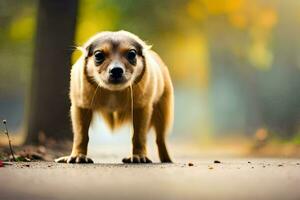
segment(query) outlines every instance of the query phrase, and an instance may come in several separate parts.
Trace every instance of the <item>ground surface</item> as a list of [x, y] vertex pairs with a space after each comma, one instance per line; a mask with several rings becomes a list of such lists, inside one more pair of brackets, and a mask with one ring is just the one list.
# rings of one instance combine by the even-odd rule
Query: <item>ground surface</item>
[[181, 199], [231, 199], [300, 199], [300, 159], [240, 158], [228, 158], [218, 159], [221, 163], [214, 163], [214, 159], [208, 158], [198, 158], [194, 156], [190, 158], [184, 157], [176, 158], [176, 164], [149, 164], [139, 165], [135, 164], [131, 165], [119, 163], [121, 156], [105, 154], [107, 155], [97, 155], [96, 164], [81, 165], [71, 164], [59, 164], [52, 162], [40, 162], [18, 163], [0, 168], [0, 199], [106, 199], [138, 200], [145, 199], [168, 199], [172, 200]]

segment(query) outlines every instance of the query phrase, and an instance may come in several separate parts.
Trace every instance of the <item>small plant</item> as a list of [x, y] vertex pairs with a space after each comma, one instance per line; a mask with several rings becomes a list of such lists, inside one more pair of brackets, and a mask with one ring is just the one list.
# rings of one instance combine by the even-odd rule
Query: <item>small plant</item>
[[16, 161], [16, 158], [15, 158], [11, 143], [11, 140], [10, 139], [8, 130], [7, 126], [7, 122], [8, 121], [4, 120], [2, 121], [5, 128], [4, 134], [5, 133], [8, 139], [8, 142], [9, 146], [13, 161]]

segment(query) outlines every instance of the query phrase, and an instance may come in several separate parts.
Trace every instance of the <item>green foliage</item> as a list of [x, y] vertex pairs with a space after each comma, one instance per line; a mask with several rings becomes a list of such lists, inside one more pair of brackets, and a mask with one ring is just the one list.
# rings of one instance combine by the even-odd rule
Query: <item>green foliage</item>
[[293, 144], [300, 145], [300, 132], [299, 132], [293, 137], [292, 142]]
[[13, 0], [5, 0], [1, 1], [0, 12], [0, 17], [6, 20], [0, 20], [1, 25], [0, 32], [0, 59], [2, 63], [0, 66], [0, 90], [5, 92], [7, 94], [14, 95], [15, 91], [21, 92], [25, 88], [28, 83], [32, 61], [33, 43], [35, 29], [36, 15], [36, 1], [34, 0], [21, 1]]

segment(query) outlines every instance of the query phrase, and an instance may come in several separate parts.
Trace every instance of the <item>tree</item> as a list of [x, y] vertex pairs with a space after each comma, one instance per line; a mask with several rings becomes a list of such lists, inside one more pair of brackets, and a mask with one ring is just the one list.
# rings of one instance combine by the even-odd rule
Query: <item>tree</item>
[[36, 144], [40, 143], [39, 137], [42, 135], [55, 140], [61, 140], [72, 138], [71, 126], [69, 118], [69, 110], [70, 104], [68, 96], [69, 84], [69, 77], [71, 62], [71, 48], [74, 43], [76, 20], [78, 9], [78, 0], [40, 0], [38, 8], [37, 25], [35, 48], [30, 97], [30, 101], [28, 111], [28, 125], [26, 143], [32, 144]]

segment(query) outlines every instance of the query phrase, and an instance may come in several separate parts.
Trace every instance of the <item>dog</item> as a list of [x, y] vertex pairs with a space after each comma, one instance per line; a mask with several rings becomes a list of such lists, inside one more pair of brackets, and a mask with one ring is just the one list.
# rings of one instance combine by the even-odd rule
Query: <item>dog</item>
[[156, 135], [156, 142], [158, 149], [160, 161], [166, 163], [172, 162], [167, 149], [166, 142], [166, 138], [168, 133], [172, 127], [173, 121], [173, 111], [174, 103], [173, 86], [168, 69], [157, 53], [154, 52], [149, 45], [137, 36], [129, 32], [123, 30], [114, 32], [102, 32], [97, 34], [92, 37], [80, 48], [82, 55], [72, 67], [71, 71], [70, 92], [71, 106], [70, 110], [73, 132], [73, 145], [71, 155], [56, 159], [56, 162], [75, 163], [93, 163], [92, 159], [87, 157], [87, 150], [89, 138], [88, 132], [93, 112], [98, 112], [112, 130], [129, 121], [132, 127], [132, 152], [131, 156], [123, 159], [123, 163], [149, 163], [153, 162], [147, 156], [146, 144], [147, 134], [150, 128], [154, 128]]

